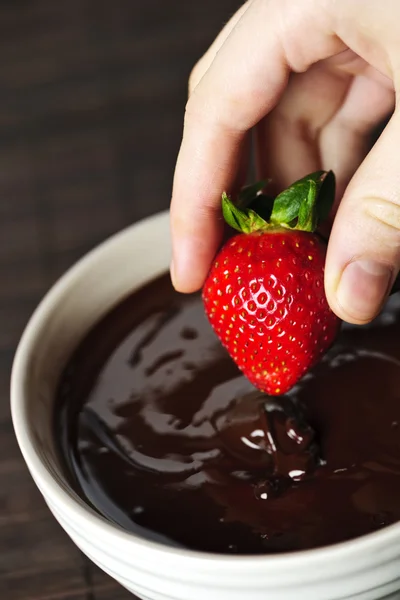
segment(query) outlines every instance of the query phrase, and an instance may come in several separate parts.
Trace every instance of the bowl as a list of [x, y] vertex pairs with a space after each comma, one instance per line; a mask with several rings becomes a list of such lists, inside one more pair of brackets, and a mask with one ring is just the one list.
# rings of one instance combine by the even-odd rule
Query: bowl
[[11, 391], [12, 418], [19, 446], [32, 476], [54, 516], [74, 542], [92, 561], [126, 588], [144, 600], [281, 600], [400, 599], [400, 523], [351, 541], [320, 549], [268, 556], [226, 556], [173, 548], [147, 540], [125, 531], [96, 512], [79, 497], [70, 486], [58, 456], [52, 421], [56, 387], [61, 373], [73, 351], [88, 331], [99, 319], [128, 294], [167, 270], [171, 251], [168, 213], [164, 212], [142, 221], [114, 236], [91, 252], [67, 272], [49, 292], [35, 312], [26, 328], [16, 353], [12, 374]]

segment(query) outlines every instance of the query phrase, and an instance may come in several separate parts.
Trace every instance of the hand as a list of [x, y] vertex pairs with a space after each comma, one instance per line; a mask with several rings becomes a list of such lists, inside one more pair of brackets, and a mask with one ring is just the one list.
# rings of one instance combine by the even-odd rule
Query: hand
[[382, 135], [366, 157], [371, 129], [393, 110], [396, 91], [400, 84], [400, 2], [395, 0], [252, 0], [242, 6], [194, 69], [191, 78], [182, 145], [177, 162], [171, 208], [173, 247], [172, 277], [176, 289], [189, 293], [201, 287], [221, 239], [220, 199], [222, 191], [233, 191], [243, 183], [249, 148], [249, 133], [254, 127], [260, 178], [271, 176], [280, 189], [309, 172], [320, 169], [333, 169], [337, 177], [339, 206], [332, 229], [328, 248], [325, 276], [326, 293], [331, 307], [340, 318], [353, 323], [366, 323], [378, 313], [400, 268], [400, 109], [395, 110]]

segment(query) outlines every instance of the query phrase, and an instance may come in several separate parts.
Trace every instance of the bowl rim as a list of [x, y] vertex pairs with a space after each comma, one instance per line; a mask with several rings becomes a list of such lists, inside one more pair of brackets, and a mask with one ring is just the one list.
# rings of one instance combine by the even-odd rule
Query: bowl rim
[[360, 553], [370, 553], [374, 558], [371, 564], [377, 564], [376, 556], [380, 554], [383, 563], [387, 558], [388, 547], [395, 542], [400, 542], [400, 522], [393, 524], [382, 529], [351, 540], [319, 548], [277, 554], [255, 555], [225, 555], [167, 546], [160, 542], [149, 540], [124, 530], [74, 498], [48, 471], [36, 449], [27, 417], [27, 398], [29, 393], [26, 389], [29, 366], [36, 343], [46, 326], [47, 316], [52, 308], [57, 305], [67, 289], [90, 267], [93, 261], [113, 251], [126, 239], [157, 226], [167, 227], [169, 220], [169, 211], [165, 210], [142, 220], [113, 235], [87, 253], [66, 271], [47, 292], [29, 319], [16, 350], [11, 373], [11, 408], [13, 425], [21, 452], [34, 479], [44, 497], [57, 507], [61, 505], [68, 515], [73, 515], [74, 521], [78, 526], [97, 534], [101, 531], [112, 545], [124, 546], [132, 554], [140, 552], [144, 559], [150, 555], [153, 561], [156, 554], [160, 560], [169, 562], [178, 560], [188, 566], [192, 564], [209, 569], [232, 568], [249, 573], [249, 569], [267, 569], [272, 571], [309, 566], [311, 560], [315, 567], [322, 563], [349, 560], [349, 571], [354, 572], [354, 565], [350, 561]]

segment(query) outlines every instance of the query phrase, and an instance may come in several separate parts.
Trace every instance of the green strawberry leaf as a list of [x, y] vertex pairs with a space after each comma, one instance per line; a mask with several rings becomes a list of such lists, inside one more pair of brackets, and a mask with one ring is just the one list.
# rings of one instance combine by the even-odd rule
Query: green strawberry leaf
[[267, 228], [268, 224], [254, 211], [248, 208], [246, 209], [242, 209], [236, 206], [230, 199], [224, 191], [222, 198], [222, 210], [224, 218], [228, 225], [240, 232], [249, 233]]
[[335, 197], [335, 177], [332, 171], [317, 171], [295, 182], [274, 199], [261, 192], [267, 182], [259, 182], [243, 189], [239, 197], [239, 204], [235, 205], [229, 198], [225, 192], [222, 197], [222, 210], [224, 218], [229, 225], [240, 232], [248, 233], [276, 227], [281, 227], [311, 232], [315, 231], [319, 223], [328, 217]]
[[309, 180], [309, 185], [307, 197], [302, 200], [299, 207], [297, 225], [296, 223], [295, 229], [311, 232], [316, 230], [318, 218], [315, 209], [315, 205], [318, 193], [317, 188], [317, 183], [313, 180]]
[[314, 231], [320, 221], [325, 220], [329, 214], [334, 199], [335, 189], [335, 178], [333, 172], [317, 171], [297, 181], [276, 197], [270, 219], [271, 223], [285, 227], [308, 231]]
[[301, 202], [303, 197], [307, 196], [308, 190], [306, 185], [302, 184], [298, 186], [294, 185], [285, 190], [275, 198], [270, 218], [270, 221], [276, 225], [289, 224], [295, 219], [297, 219]]
[[271, 221], [277, 225], [288, 224], [298, 217], [301, 204], [305, 202], [309, 204], [310, 187], [313, 194], [318, 190], [314, 184], [319, 182], [324, 172], [318, 171], [307, 176], [295, 182], [288, 188], [282, 192], [276, 197], [271, 215]]

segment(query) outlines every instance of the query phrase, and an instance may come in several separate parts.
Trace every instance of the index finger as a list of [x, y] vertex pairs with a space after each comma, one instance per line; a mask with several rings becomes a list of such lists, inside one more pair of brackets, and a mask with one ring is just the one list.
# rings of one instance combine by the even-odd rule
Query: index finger
[[[286, 85], [290, 70], [304, 71], [313, 63], [341, 50], [344, 46], [330, 31], [316, 0], [303, 0], [301, 6], [279, 0], [253, 0], [216, 55], [211, 65], [189, 98], [186, 110], [183, 138], [175, 173], [171, 209], [171, 221], [173, 248], [173, 267], [171, 271], [174, 286], [181, 292], [191, 292], [201, 288], [221, 238], [222, 224], [220, 213], [221, 193], [230, 189], [238, 167], [242, 143], [248, 130], [260, 121], [276, 104]], [[306, 47], [301, 43], [303, 39], [307, 41]]]

